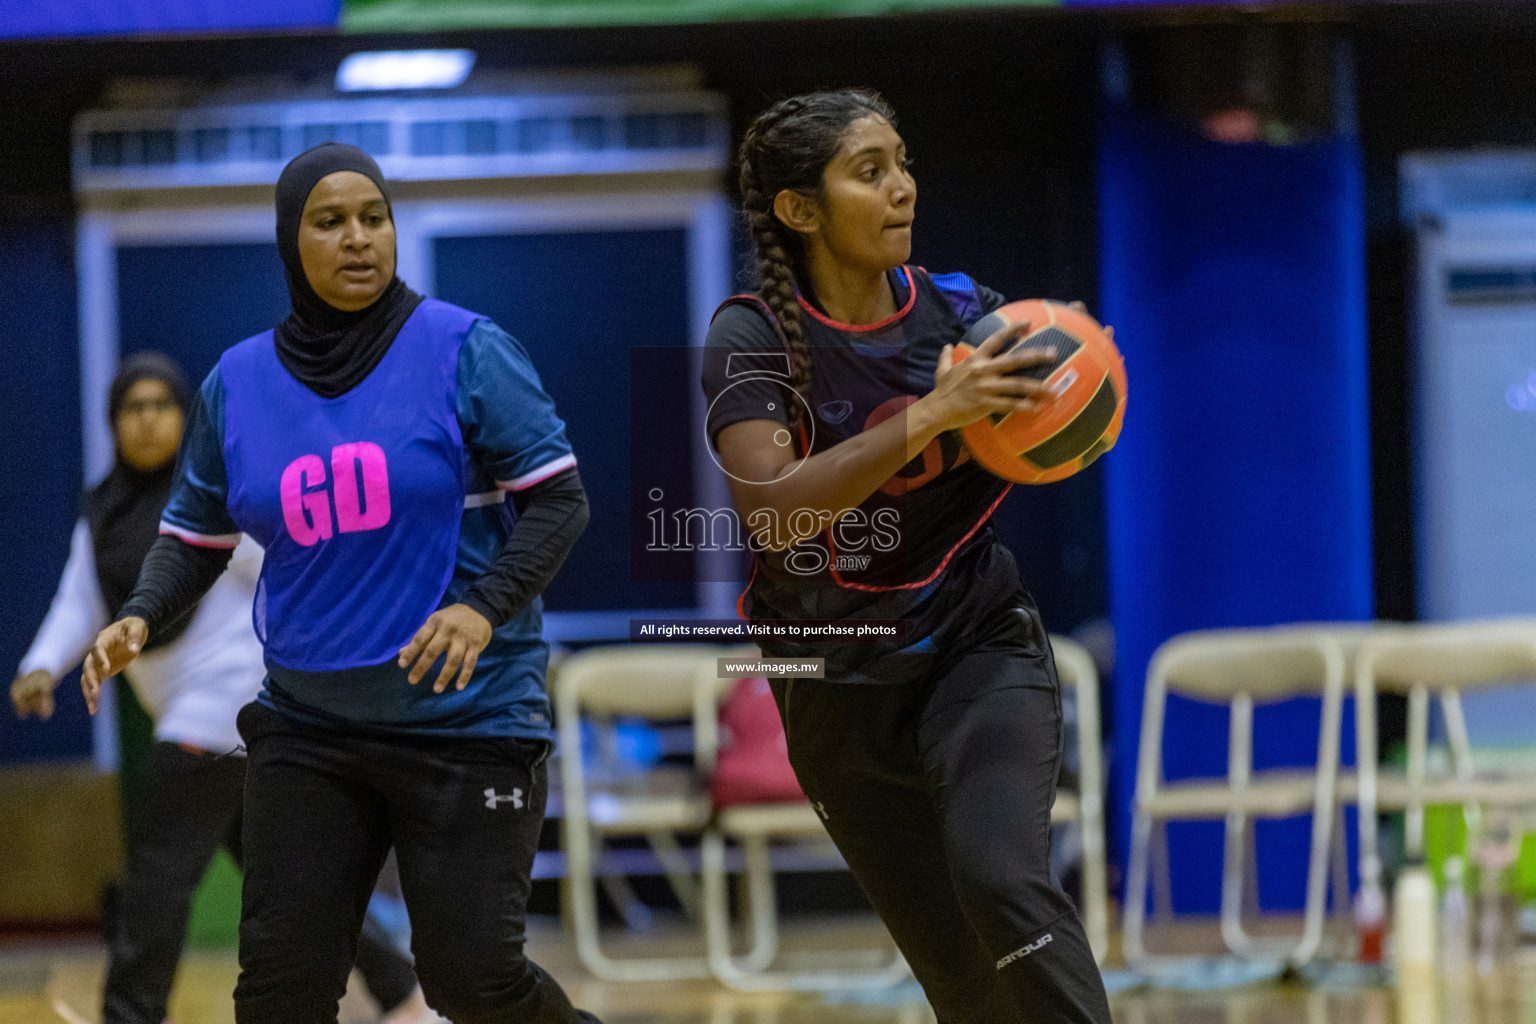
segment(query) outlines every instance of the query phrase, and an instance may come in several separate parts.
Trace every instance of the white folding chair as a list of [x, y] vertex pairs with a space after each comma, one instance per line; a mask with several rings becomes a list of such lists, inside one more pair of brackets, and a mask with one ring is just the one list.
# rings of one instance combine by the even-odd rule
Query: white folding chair
[[1068, 638], [1052, 635], [1050, 639], [1060, 682], [1075, 689], [1077, 697], [1077, 741], [1079, 756], [1078, 788], [1076, 792], [1059, 791], [1051, 815], [1053, 823], [1076, 821], [1082, 830], [1082, 904], [1085, 929], [1096, 960], [1102, 964], [1108, 948], [1108, 897], [1105, 846], [1103, 770], [1099, 710], [1098, 674], [1091, 657], [1081, 645]]
[[[1313, 957], [1323, 937], [1328, 885], [1327, 862], [1335, 808], [1346, 660], [1341, 640], [1326, 629], [1275, 628], [1196, 631], [1171, 638], [1157, 649], [1148, 671], [1135, 793], [1131, 856], [1128, 871], [1123, 940], [1127, 962], [1139, 969], [1168, 958], [1149, 955], [1143, 940], [1153, 824], [1173, 820], [1226, 820], [1220, 929], [1226, 946], [1242, 957], [1277, 956], [1299, 965]], [[1312, 825], [1303, 932], [1299, 937], [1263, 940], [1249, 936], [1242, 925], [1249, 818], [1286, 818], [1311, 813]], [[1167, 696], [1171, 691], [1202, 702], [1228, 704], [1230, 711], [1228, 766], [1226, 776], [1165, 783], [1162, 771], [1162, 735]], [[1323, 698], [1315, 768], [1254, 771], [1252, 764], [1253, 705], [1315, 694]]]
[[[720, 809], [700, 842], [704, 926], [710, 971], [722, 985], [741, 992], [882, 988], [903, 982], [910, 974], [905, 960], [896, 952], [884, 966], [862, 970], [769, 971], [779, 949], [777, 909], [770, 845], [773, 839], [828, 839], [820, 817], [807, 801], [732, 806]], [[726, 857], [727, 839], [742, 848], [750, 940], [750, 951], [743, 958], [732, 955]], [[707, 675], [702, 671], [696, 680], [697, 722], [716, 721], [716, 716], [703, 710], [707, 702], [712, 711], [725, 692], [711, 667]], [[704, 771], [712, 770], [718, 746], [718, 733], [711, 728], [700, 728], [695, 760]]]
[[[1536, 775], [1479, 771], [1474, 764], [1460, 694], [1536, 678], [1536, 620], [1493, 620], [1450, 624], [1422, 624], [1373, 635], [1361, 643], [1355, 666], [1358, 760], [1359, 858], [1379, 857], [1377, 812], [1396, 809], [1405, 812], [1405, 851], [1411, 859], [1423, 856], [1425, 806], [1440, 804], [1462, 804], [1471, 836], [1476, 832], [1482, 806], [1521, 809], [1536, 803]], [[1377, 765], [1376, 698], [1384, 691], [1404, 695], [1408, 703], [1406, 771], [1383, 771]], [[1451, 764], [1451, 776], [1431, 779], [1428, 769], [1429, 709], [1432, 694], [1440, 697]]]
[[[567, 909], [581, 963], [595, 976], [610, 981], [653, 981], [708, 977], [705, 957], [610, 957], [601, 947], [596, 892], [605, 837], [625, 835], [646, 837], [683, 908], [697, 913], [698, 897], [693, 868], [677, 842], [678, 834], [700, 834], [710, 819], [710, 800], [692, 767], [663, 768], [612, 781], [587, 780], [581, 753], [581, 722], [584, 717], [632, 716], [654, 720], [692, 719], [696, 747], [700, 746], [700, 731], [714, 735], [713, 702], [707, 716], [696, 716], [696, 678], [706, 671], [715, 674], [716, 658], [728, 650], [714, 645], [609, 645], [567, 655], [552, 685], [558, 725], [563, 806], [561, 830], [567, 877]], [[704, 741], [712, 752], [714, 739]]]

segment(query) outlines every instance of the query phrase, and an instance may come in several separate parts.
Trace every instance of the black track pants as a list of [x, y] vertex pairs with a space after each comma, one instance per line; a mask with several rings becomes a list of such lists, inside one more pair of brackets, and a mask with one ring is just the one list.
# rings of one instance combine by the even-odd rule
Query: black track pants
[[411, 925], [416, 971], [429, 1005], [456, 1024], [576, 1024], [597, 1019], [573, 1008], [559, 984], [524, 956], [526, 907], [547, 794], [544, 742], [504, 738], [383, 738], [316, 730], [253, 702], [241, 711], [238, 722], [249, 753], [244, 830], [246, 869], [240, 937], [241, 972], [235, 994], [237, 1024], [334, 1024], [374, 878], [393, 844]]
[[823, 680], [786, 680], [773, 683], [797, 776], [863, 890], [901, 948], [942, 1024], [1001, 1024], [1111, 1021], [1103, 984], [1075, 909], [1049, 868], [1050, 815], [1059, 767], [1061, 720], [1059, 685], [1038, 612], [1023, 598], [982, 625], [978, 644], [942, 663], [935, 677], [919, 685], [852, 685]]
[[[193, 752], [171, 743], [158, 742], [152, 747], [143, 799], [128, 827], [127, 862], [115, 921], [108, 942], [108, 964], [102, 1015], [103, 1024], [162, 1024], [184, 942], [193, 894], [221, 844], [239, 865], [243, 861], [241, 839], [242, 796], [246, 775], [246, 758]], [[417, 986], [409, 960], [389, 945], [387, 936], [370, 934], [363, 939], [357, 963], [374, 998], [387, 1010], [401, 1004]]]

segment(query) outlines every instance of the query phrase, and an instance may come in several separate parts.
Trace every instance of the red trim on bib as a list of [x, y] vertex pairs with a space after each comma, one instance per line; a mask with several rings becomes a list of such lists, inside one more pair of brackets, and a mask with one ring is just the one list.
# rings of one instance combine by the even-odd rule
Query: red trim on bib
[[884, 592], [900, 590], [919, 589], [929, 584], [942, 573], [955, 553], [987, 521], [1003, 499], [1011, 490], [1011, 483], [999, 495], [967, 533], [955, 543], [932, 572], [922, 580], [909, 583], [885, 586], [851, 583], [844, 580], [836, 569], [836, 553], [831, 526], [827, 530], [828, 547], [831, 557], [831, 564], [829, 570], [834, 580], [840, 587], [868, 592]]
[[904, 278], [909, 291], [908, 299], [901, 309], [889, 317], [876, 323], [864, 325], [852, 325], [833, 320], [817, 310], [801, 296], [797, 296], [802, 309], [820, 322], [837, 330], [862, 333], [877, 330], [897, 321], [907, 315], [914, 306], [917, 291], [909, 268], [904, 266], [899, 269]]

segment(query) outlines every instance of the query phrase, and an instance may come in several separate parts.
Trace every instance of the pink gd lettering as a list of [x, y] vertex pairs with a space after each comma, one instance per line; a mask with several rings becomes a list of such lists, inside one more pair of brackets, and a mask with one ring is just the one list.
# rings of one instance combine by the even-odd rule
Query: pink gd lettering
[[305, 487], [323, 486], [326, 482], [326, 469], [317, 455], [305, 455], [293, 461], [284, 471], [280, 481], [280, 494], [285, 524], [294, 540], [302, 546], [311, 546], [332, 535], [329, 498], [324, 491], [304, 491]]
[[386, 457], [380, 446], [367, 442], [355, 442], [336, 446], [331, 453], [331, 474], [328, 482], [325, 463], [317, 455], [304, 455], [293, 461], [284, 471], [280, 480], [280, 496], [285, 524], [291, 537], [300, 545], [311, 546], [332, 536], [332, 499], [325, 487], [333, 481], [334, 507], [337, 529], [343, 533], [380, 529], [390, 521], [391, 511]]
[[[345, 533], [378, 529], [387, 524], [392, 516], [385, 454], [378, 445], [368, 442], [355, 442], [334, 447], [331, 454], [332, 473], [335, 484], [335, 508], [339, 531]], [[362, 482], [362, 504], [360, 508], [357, 482], [360, 475]]]

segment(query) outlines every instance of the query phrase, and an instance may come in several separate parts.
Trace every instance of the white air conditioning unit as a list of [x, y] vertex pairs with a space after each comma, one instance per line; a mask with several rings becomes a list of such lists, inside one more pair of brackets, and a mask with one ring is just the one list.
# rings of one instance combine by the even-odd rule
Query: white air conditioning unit
[[1441, 620], [1536, 614], [1536, 151], [1409, 154], [1401, 162], [1402, 214], [1417, 234], [1414, 401], [1418, 604], [1422, 619]]
[[327, 140], [355, 145], [372, 155], [391, 181], [425, 181], [722, 170], [728, 162], [730, 136], [724, 97], [692, 86], [684, 75], [639, 75], [589, 83], [555, 80], [501, 95], [451, 95], [427, 97], [274, 98], [262, 101], [193, 103], [177, 109], [106, 108], [84, 112], [74, 121], [72, 162], [75, 189], [81, 194], [188, 187], [270, 185], [289, 159]]
[[[1536, 615], [1536, 150], [1405, 155], [1400, 163], [1401, 214], [1416, 233], [1415, 356], [1413, 383], [1418, 606], [1421, 619], [1438, 621]], [[1536, 764], [1536, 689], [1523, 684], [1463, 696], [1462, 711], [1466, 729], [1483, 765], [1526, 771]], [[1433, 734], [1444, 729], [1437, 705], [1430, 720]]]

